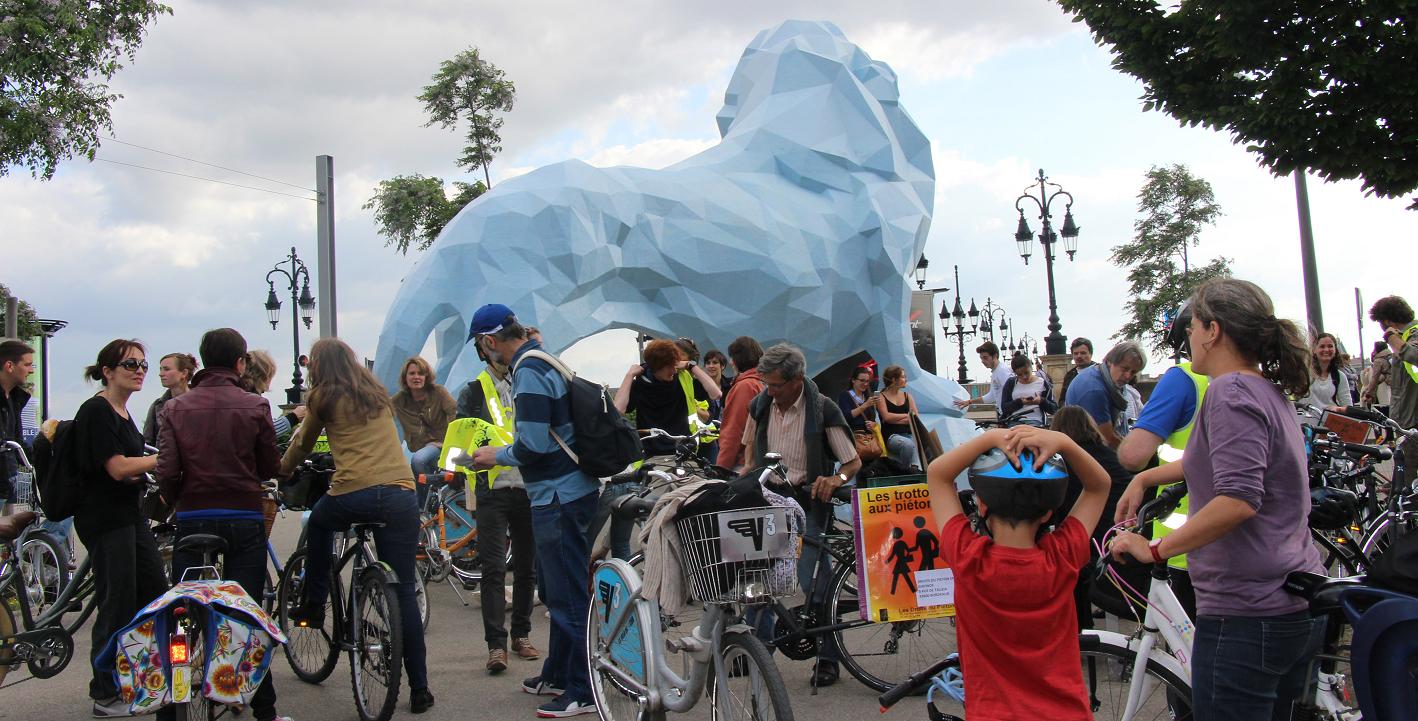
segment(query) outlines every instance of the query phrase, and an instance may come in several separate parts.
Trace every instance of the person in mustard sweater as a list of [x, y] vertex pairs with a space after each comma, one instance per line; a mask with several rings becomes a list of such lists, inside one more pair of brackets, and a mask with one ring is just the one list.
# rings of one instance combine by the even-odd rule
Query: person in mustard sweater
[[404, 662], [411, 690], [410, 710], [421, 714], [433, 705], [434, 699], [428, 688], [425, 639], [415, 599], [415, 555], [419, 525], [415, 489], [410, 468], [402, 453], [389, 397], [384, 388], [344, 342], [334, 337], [318, 340], [310, 351], [310, 375], [312, 386], [307, 403], [308, 413], [281, 462], [281, 476], [289, 476], [310, 452], [323, 432], [327, 437], [336, 468], [328, 493], [314, 505], [308, 524], [305, 596], [290, 617], [299, 626], [319, 627], [324, 619], [334, 535], [359, 522], [377, 521], [386, 524], [373, 532], [378, 559], [389, 564], [399, 579], [396, 589], [402, 618]]

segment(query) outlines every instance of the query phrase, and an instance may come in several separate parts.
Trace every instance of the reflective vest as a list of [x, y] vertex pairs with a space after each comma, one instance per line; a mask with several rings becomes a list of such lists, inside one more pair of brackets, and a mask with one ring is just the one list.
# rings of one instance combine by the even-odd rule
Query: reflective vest
[[[1181, 363], [1178, 367], [1182, 369], [1193, 382], [1196, 395], [1196, 400], [1193, 413], [1187, 424], [1175, 431], [1165, 439], [1163, 448], [1159, 449], [1159, 458], [1162, 463], [1179, 462], [1196, 423], [1209, 382], [1208, 377], [1193, 372], [1190, 361]], [[1160, 539], [1183, 524], [1187, 520], [1189, 509], [1189, 498], [1184, 496], [1175, 511], [1170, 517], [1152, 522], [1153, 539]], [[1168, 566], [1185, 569], [1187, 565], [1186, 555], [1179, 555], [1169, 559]]]
[[[1418, 384], [1418, 366], [1399, 360], [1402, 366], [1414, 384]], [[1402, 342], [1406, 345], [1410, 336], [1418, 326], [1418, 322], [1405, 329], [1401, 335]], [[1394, 356], [1398, 357], [1399, 353]]]
[[[687, 369], [677, 372], [677, 378], [686, 398], [688, 417], [688, 423], [691, 435], [700, 429], [699, 411], [708, 412], [708, 401], [697, 401], [694, 392], [694, 380], [691, 373]], [[718, 436], [706, 436], [701, 438], [701, 442], [706, 444], [718, 440]]]
[[[489, 372], [485, 369], [478, 377], [484, 396], [484, 407], [492, 422], [481, 418], [462, 418], [449, 422], [439, 459], [439, 467], [451, 470], [448, 465], [448, 456], [453, 448], [461, 449], [471, 455], [473, 449], [484, 445], [497, 447], [513, 445], [515, 422], [513, 409], [503, 405]], [[475, 492], [474, 484], [484, 478], [489, 488], [493, 488], [496, 477], [508, 467], [496, 466], [486, 472], [478, 471], [466, 466], [455, 466], [465, 472], [468, 479], [470, 493]]]

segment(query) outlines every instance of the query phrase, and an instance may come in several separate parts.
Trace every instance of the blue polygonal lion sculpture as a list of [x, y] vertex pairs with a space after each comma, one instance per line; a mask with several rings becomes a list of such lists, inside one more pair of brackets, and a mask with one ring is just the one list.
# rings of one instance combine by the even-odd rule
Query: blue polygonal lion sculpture
[[785, 340], [803, 349], [812, 373], [864, 349], [882, 364], [904, 365], [920, 410], [948, 448], [970, 431], [949, 401], [964, 394], [953, 381], [925, 373], [915, 361], [909, 335], [907, 274], [916, 266], [930, 227], [935, 177], [929, 142], [900, 104], [896, 76], [887, 65], [873, 60], [830, 23], [790, 21], [760, 33], [746, 49], [730, 81], [717, 121], [722, 140], [714, 147], [664, 169], [597, 168], [572, 159], [503, 182], [459, 212], [404, 281], [381, 332], [374, 372], [393, 389], [402, 363], [436, 333], [439, 376], [456, 384], [478, 372], [477, 351], [466, 343], [471, 314], [485, 302], [505, 303], [525, 323], [540, 326], [548, 351], [557, 352], [606, 329], [629, 328], [660, 336], [695, 338], [702, 347], [725, 347], [740, 334], [755, 337], [765, 346]]

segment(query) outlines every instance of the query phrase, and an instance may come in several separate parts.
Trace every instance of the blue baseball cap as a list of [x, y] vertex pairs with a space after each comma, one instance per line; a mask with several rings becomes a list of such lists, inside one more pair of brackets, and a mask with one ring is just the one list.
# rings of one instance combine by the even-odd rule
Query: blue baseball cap
[[469, 339], [479, 335], [495, 333], [507, 326], [517, 322], [515, 314], [507, 306], [500, 304], [487, 304], [477, 310], [471, 322]]

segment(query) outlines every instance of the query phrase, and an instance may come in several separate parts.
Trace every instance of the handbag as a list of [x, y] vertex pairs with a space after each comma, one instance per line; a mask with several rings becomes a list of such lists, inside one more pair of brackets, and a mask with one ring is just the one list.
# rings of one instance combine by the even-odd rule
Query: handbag
[[884, 455], [878, 436], [870, 431], [854, 431], [853, 437], [857, 455], [864, 463], [878, 459]]

